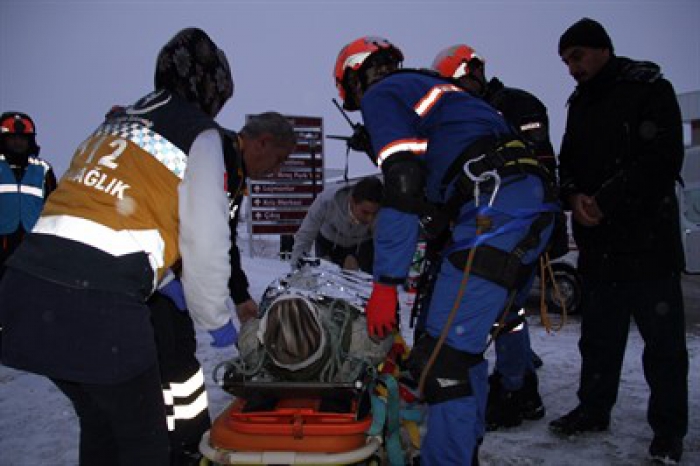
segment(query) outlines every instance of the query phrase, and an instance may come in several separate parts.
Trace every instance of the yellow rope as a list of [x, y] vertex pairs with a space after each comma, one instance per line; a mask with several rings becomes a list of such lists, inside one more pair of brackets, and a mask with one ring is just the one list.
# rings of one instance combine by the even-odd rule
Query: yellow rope
[[540, 279], [540, 314], [541, 322], [547, 333], [551, 333], [551, 323], [548, 312], [548, 308], [546, 300], [546, 288], [547, 277], [546, 273], [547, 271], [546, 264], [548, 260], [548, 255], [546, 252], [540, 259], [539, 263]]
[[[540, 311], [541, 321], [547, 332], [558, 331], [562, 329], [566, 323], [568, 315], [565, 299], [562, 295], [556, 280], [548, 253], [544, 253], [540, 260], [540, 280], [541, 284], [540, 295]], [[553, 298], [558, 301], [562, 310], [560, 323], [555, 329], [552, 325], [549, 316], [545, 297], [546, 297], [547, 280], [551, 280], [553, 291]]]

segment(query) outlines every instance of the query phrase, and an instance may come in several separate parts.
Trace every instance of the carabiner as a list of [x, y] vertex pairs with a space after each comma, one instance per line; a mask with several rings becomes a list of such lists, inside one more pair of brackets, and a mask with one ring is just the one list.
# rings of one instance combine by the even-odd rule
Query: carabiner
[[474, 198], [476, 207], [480, 206], [479, 205], [480, 191], [479, 184], [490, 179], [494, 179], [495, 183], [493, 191], [489, 200], [488, 206], [491, 207], [494, 202], [500, 187], [501, 181], [500, 175], [495, 170], [485, 171], [477, 176], [472, 173], [470, 169], [471, 164], [482, 160], [487, 154], [483, 154], [478, 157], [468, 160], [464, 165], [463, 171], [470, 180], [474, 182]]

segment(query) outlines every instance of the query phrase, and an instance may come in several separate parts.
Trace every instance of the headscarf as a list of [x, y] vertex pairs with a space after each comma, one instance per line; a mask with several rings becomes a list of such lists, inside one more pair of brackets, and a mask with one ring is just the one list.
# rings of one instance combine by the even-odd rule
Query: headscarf
[[177, 33], [161, 50], [158, 56], [155, 73], [155, 89], [166, 89], [194, 104], [210, 116], [215, 117], [228, 99], [233, 95], [234, 85], [231, 71], [225, 55], [202, 29], [195, 28], [186, 28]]

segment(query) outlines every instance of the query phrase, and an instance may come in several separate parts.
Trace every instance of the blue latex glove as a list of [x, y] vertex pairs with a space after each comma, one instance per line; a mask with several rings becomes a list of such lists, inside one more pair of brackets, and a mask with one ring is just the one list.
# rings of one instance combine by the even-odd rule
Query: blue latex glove
[[187, 311], [187, 306], [183, 288], [181, 281], [178, 279], [173, 279], [163, 287], [159, 288], [159, 292], [164, 295], [171, 299], [178, 309], [183, 312]]
[[231, 319], [225, 325], [215, 330], [208, 331], [214, 340], [211, 344], [212, 347], [221, 348], [227, 347], [233, 345], [237, 342], [238, 333]]

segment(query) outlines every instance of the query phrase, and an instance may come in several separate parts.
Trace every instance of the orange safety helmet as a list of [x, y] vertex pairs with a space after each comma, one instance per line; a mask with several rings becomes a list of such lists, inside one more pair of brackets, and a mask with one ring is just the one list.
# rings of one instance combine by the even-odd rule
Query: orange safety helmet
[[474, 58], [485, 64], [485, 60], [477, 54], [475, 50], [469, 46], [464, 44], [459, 44], [448, 47], [437, 54], [431, 67], [444, 77], [457, 79], [470, 74], [468, 63]]
[[12, 134], [35, 135], [36, 133], [34, 122], [27, 114], [18, 112], [5, 112], [0, 117], [0, 134]]
[[346, 110], [359, 110], [359, 102], [355, 102], [354, 99], [348, 99], [347, 82], [348, 71], [358, 72], [366, 62], [367, 58], [378, 52], [385, 52], [398, 63], [402, 62], [404, 58], [403, 53], [387, 39], [375, 36], [365, 36], [351, 42], [341, 49], [336, 61], [334, 71], [335, 82], [341, 99]]

